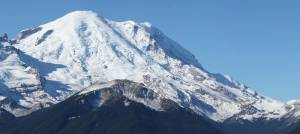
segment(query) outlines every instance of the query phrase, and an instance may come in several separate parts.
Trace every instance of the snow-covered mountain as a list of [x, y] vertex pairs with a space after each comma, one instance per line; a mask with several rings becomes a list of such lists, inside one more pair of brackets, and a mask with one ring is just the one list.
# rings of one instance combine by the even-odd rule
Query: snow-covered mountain
[[[234, 80], [230, 77], [219, 74], [213, 74], [204, 69], [193, 55], [149, 23], [137, 23], [133, 21], [115, 22], [99, 16], [95, 13], [90, 11], [75, 11], [64, 16], [52, 22], [25, 30], [19, 33], [17, 37], [10, 42], [12, 46], [7, 41], [2, 41], [1, 45], [0, 60], [0, 80], [1, 94], [6, 98], [11, 98], [21, 107], [27, 108], [27, 114], [36, 109], [48, 106], [61, 101], [89, 86], [95, 83], [99, 83], [111, 81], [118, 79], [125, 79], [144, 84], [147, 88], [151, 89], [162, 98], [170, 99], [185, 108], [189, 108], [198, 114], [209, 118], [217, 122], [221, 122], [229, 118], [235, 118], [249, 120], [261, 118], [272, 119], [282, 118], [293, 112], [296, 119], [300, 116], [295, 104], [280, 102], [259, 94], [246, 86]], [[18, 113], [6, 107], [2, 106], [8, 111], [14, 113]], [[155, 105], [148, 105], [156, 110]], [[8, 50], [5, 48], [13, 48]], [[13, 93], [5, 93], [13, 91]]]

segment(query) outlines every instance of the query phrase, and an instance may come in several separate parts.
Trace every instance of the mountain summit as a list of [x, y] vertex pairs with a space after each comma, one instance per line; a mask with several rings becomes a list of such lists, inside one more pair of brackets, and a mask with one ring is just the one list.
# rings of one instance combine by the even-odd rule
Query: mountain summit
[[[29, 96], [20, 91], [16, 91], [19, 96], [15, 97], [11, 94], [3, 94], [4, 98], [12, 97], [15, 103], [19, 106], [27, 110], [27, 114], [37, 109], [43, 108], [64, 100], [85, 88], [97, 83], [101, 83], [111, 81], [118, 79], [124, 79], [143, 84], [157, 94], [162, 98], [174, 101], [180, 106], [191, 110], [197, 114], [218, 122], [222, 122], [229, 119], [241, 119], [251, 121], [257, 119], [274, 119], [283, 118], [295, 110], [294, 104], [288, 104], [278, 101], [272, 99], [259, 94], [229, 77], [218, 74], [214, 74], [209, 72], [202, 67], [193, 54], [189, 52], [149, 23], [139, 23], [132, 21], [117, 22], [109, 20], [99, 16], [95, 13], [90, 11], [75, 11], [64, 16], [52, 22], [46, 24], [21, 31], [13, 41], [10, 41], [12, 49], [10, 55], [14, 55], [19, 58], [12, 59], [27, 67], [13, 68], [16, 70], [35, 70], [28, 72], [33, 72], [35, 83], [29, 84], [18, 79], [14, 79], [24, 86], [27, 85], [37, 85], [40, 92]], [[7, 79], [6, 72], [1, 71], [0, 74], [0, 84], [8, 86], [11, 80]], [[0, 55], [7, 54], [7, 49], [0, 47], [1, 51]], [[18, 87], [3, 88], [8, 90]], [[1, 56], [1, 64], [5, 61]], [[152, 105], [148, 107], [156, 109]]]

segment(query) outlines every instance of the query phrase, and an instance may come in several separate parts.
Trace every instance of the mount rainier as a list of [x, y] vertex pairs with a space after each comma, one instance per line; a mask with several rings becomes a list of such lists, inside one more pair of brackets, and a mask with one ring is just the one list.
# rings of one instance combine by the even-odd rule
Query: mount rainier
[[132, 21], [117, 22], [103, 18], [90, 11], [75, 11], [49, 23], [27, 29], [20, 32], [15, 39], [8, 40], [7, 36], [0, 37], [0, 108], [18, 117], [26, 116], [35, 111], [52, 106], [69, 98], [74, 95], [83, 95], [103, 88], [112, 86], [119, 80], [127, 80], [141, 84], [157, 96], [150, 99], [140, 98], [130, 94], [125, 95], [129, 100], [140, 103], [156, 111], [164, 111], [161, 106], [161, 100], [169, 100], [181, 107], [190, 110], [198, 115], [214, 122], [216, 126], [228, 133], [236, 133], [231, 126], [239, 125], [240, 130], [247, 130], [252, 128], [244, 128], [241, 124], [252, 124], [264, 122], [266, 127], [260, 133], [271, 133], [272, 128], [267, 128], [267, 124], [276, 124], [277, 128], [272, 131], [281, 132], [297, 123], [300, 116], [299, 101], [281, 102], [262, 95], [242, 84], [225, 75], [211, 73], [202, 67], [194, 55], [189, 52], [149, 23], [139, 23]]

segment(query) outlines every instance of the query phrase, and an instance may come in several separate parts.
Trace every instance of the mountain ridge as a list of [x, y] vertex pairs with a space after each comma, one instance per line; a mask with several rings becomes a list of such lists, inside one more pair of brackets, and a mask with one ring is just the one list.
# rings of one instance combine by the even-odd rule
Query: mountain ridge
[[[25, 132], [28, 134], [37, 134], [41, 133], [46, 134], [51, 134], [53, 133], [62, 134], [68, 133], [83, 134], [89, 133], [94, 134], [120, 134], [118, 133], [129, 134], [182, 134], [220, 134], [220, 132], [213, 126], [211, 122], [206, 119], [201, 117], [189, 110], [182, 108], [170, 100], [164, 100], [159, 104], [163, 107], [163, 111], [152, 109], [136, 100], [138, 98], [145, 100], [155, 98], [155, 95], [148, 89], [141, 84], [125, 80], [116, 80], [100, 85], [93, 85], [93, 87], [87, 88], [85, 92], [76, 94], [61, 102], [51, 107], [36, 111], [29, 115], [17, 118], [3, 126], [3, 128], [0, 127], [1, 133], [6, 134], [21, 134]], [[50, 120], [48, 115], [52, 115]]]

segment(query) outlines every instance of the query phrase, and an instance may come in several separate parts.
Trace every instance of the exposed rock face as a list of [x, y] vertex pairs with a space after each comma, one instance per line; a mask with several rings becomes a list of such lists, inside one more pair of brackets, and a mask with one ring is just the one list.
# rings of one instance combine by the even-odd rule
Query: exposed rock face
[[[172, 104], [175, 105], [175, 102], [174, 102], [163, 97], [156, 93], [152, 90], [148, 89], [145, 85], [127, 80], [115, 80], [107, 83], [97, 84], [92, 85], [92, 86], [87, 88], [76, 94], [77, 95], [82, 95], [83, 99], [84, 98], [89, 100], [81, 100], [84, 102], [92, 102], [92, 106], [96, 108], [101, 107], [106, 101], [111, 99], [112, 98], [121, 98], [125, 97], [126, 99], [140, 103], [158, 111], [161, 111], [168, 110]], [[88, 96], [90, 97], [85, 97]]]
[[0, 42], [8, 42], [8, 36], [5, 32], [4, 34], [0, 36]]

